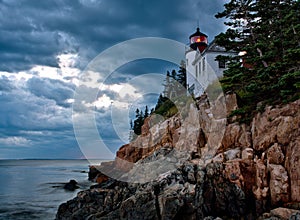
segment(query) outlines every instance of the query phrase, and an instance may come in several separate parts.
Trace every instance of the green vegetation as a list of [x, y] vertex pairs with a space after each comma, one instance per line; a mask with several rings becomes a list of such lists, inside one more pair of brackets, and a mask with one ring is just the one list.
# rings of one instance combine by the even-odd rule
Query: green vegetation
[[[224, 5], [225, 10], [215, 16], [218, 18], [227, 18], [225, 24], [229, 27], [227, 31], [218, 35], [216, 39], [218, 44], [229, 50], [240, 52], [244, 52], [244, 56], [226, 57], [223, 58], [229, 60], [229, 67], [221, 81], [222, 86], [225, 91], [234, 91], [239, 97], [239, 105], [241, 109], [235, 111], [231, 115], [238, 115], [246, 121], [257, 111], [267, 104], [275, 104], [286, 103], [300, 98], [300, 25], [300, 1], [292, 0], [232, 0]], [[259, 107], [256, 106], [260, 103]]]
[[188, 106], [195, 101], [193, 97], [192, 96], [188, 96], [185, 94], [180, 96], [172, 98], [172, 101], [169, 99], [160, 95], [158, 101], [159, 105], [157, 104], [154, 112], [152, 113], [158, 114], [164, 117], [165, 119], [173, 116], [179, 112], [180, 112], [182, 118], [184, 118], [186, 117], [188, 113], [186, 110], [186, 106]]
[[139, 109], [136, 109], [136, 116], [135, 120], [130, 122], [131, 129], [133, 130], [134, 134], [139, 135], [141, 134], [141, 128], [144, 123], [145, 117], [146, 119], [149, 115], [148, 106], [146, 106], [145, 109], [145, 113]]
[[[192, 98], [186, 96], [186, 70], [185, 63], [186, 62], [182, 61], [179, 68], [178, 73], [176, 70], [172, 70], [172, 72], [167, 71], [166, 78], [164, 84], [164, 89], [163, 93], [159, 95], [155, 108], [151, 110], [151, 114], [156, 114], [160, 115], [165, 118], [171, 117], [179, 111], [178, 107], [182, 108], [184, 104], [189, 103], [188, 100]], [[129, 140], [131, 141], [135, 139], [137, 135], [141, 135], [141, 129], [144, 123], [144, 121], [149, 115], [148, 107], [146, 106], [144, 112], [137, 108], [135, 113], [136, 113], [134, 121], [130, 121], [130, 127], [134, 134], [130, 134]]]
[[166, 118], [168, 118], [176, 114], [178, 111], [177, 105], [183, 102], [183, 99], [187, 98], [186, 97], [186, 88], [187, 84], [186, 79], [186, 65], [184, 61], [181, 61], [181, 63], [178, 72], [175, 71], [177, 70], [172, 70], [172, 72], [167, 71], [166, 77], [164, 85], [164, 89], [163, 94], [159, 95], [157, 103], [155, 107], [155, 111], [152, 113], [158, 114]]
[[174, 115], [178, 112], [178, 110], [176, 106], [169, 98], [165, 97], [160, 94], [159, 98], [158, 99], [157, 105], [156, 105], [154, 113], [157, 114], [158, 114], [166, 118], [168, 118]]

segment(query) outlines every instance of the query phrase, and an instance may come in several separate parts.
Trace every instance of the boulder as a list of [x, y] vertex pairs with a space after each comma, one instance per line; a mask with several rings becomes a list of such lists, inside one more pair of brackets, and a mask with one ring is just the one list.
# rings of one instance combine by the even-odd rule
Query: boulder
[[229, 161], [225, 163], [225, 171], [224, 173], [226, 178], [231, 182], [235, 184], [241, 188], [244, 186], [244, 178], [241, 171], [240, 166], [240, 161], [234, 160], [233, 161]]
[[227, 116], [229, 116], [231, 112], [238, 109], [237, 98], [235, 93], [227, 93], [225, 97], [226, 102], [226, 106]]
[[164, 191], [159, 197], [159, 209], [162, 217], [163, 215], [164, 217], [164, 219], [174, 219], [174, 218], [179, 211], [184, 205], [184, 199], [181, 194], [180, 196], [180, 191], [182, 191], [184, 190], [184, 186], [181, 184], [177, 184], [173, 186]]
[[289, 181], [288, 177], [287, 172], [283, 166], [279, 165], [269, 164], [268, 169], [270, 173], [270, 180], [269, 187], [270, 185], [271, 204], [274, 206], [280, 204], [285, 203], [289, 201], [289, 191], [288, 193], [289, 185]]
[[97, 167], [98, 166], [91, 166], [93, 165], [89, 166], [88, 179], [89, 180], [91, 181], [95, 179], [100, 172]]
[[229, 151], [224, 152], [225, 159], [228, 160], [232, 160], [238, 158], [242, 157], [241, 156], [240, 153], [241, 155], [241, 150], [238, 148], [234, 148], [236, 149], [227, 150]]
[[242, 159], [243, 160], [253, 160], [254, 156], [254, 152], [252, 148], [245, 148], [242, 152], [242, 157], [241, 155]]
[[286, 151], [286, 155], [285, 166], [290, 178], [291, 188], [291, 200], [294, 202], [300, 202], [300, 137], [299, 137], [295, 140], [290, 142], [288, 146]]
[[64, 189], [71, 191], [73, 191], [79, 188], [79, 186], [77, 186], [77, 182], [74, 180], [70, 180], [69, 182], [64, 185]]
[[269, 188], [267, 168], [263, 161], [264, 160], [258, 159], [255, 164], [256, 175], [255, 180], [256, 178], [256, 182], [253, 188], [253, 193], [257, 200], [265, 200], [267, 197], [269, 192]]
[[291, 219], [292, 216], [298, 213], [300, 213], [300, 211], [298, 210], [289, 209], [280, 207], [275, 209], [274, 209], [270, 211], [270, 215], [273, 217], [277, 217], [281, 219]]
[[270, 147], [267, 152], [267, 159], [269, 164], [282, 164], [284, 161], [284, 155], [279, 144], [277, 143], [276, 143]]
[[241, 125], [237, 123], [232, 123], [234, 124], [229, 124], [226, 128], [224, 136], [222, 142], [223, 148], [222, 150], [224, 151], [230, 148], [232, 148], [241, 147], [246, 148], [251, 146], [251, 134], [246, 125], [244, 124]]
[[251, 125], [251, 129], [253, 145], [253, 148], [258, 151], [265, 151], [275, 143], [277, 142], [282, 145], [287, 145], [291, 140], [295, 139], [299, 136], [300, 132], [300, 113], [299, 109], [300, 105], [300, 100], [298, 100], [285, 106], [276, 108], [272, 107], [267, 107], [263, 113], [258, 113], [253, 119]]
[[[299, 135], [299, 125], [300, 125], [298, 120], [295, 120], [295, 118], [291, 116], [286, 116], [279, 119], [281, 119], [279, 125], [278, 125], [276, 135], [278, 143], [282, 144], [283, 145], [287, 145], [293, 137], [294, 135], [298, 133]], [[299, 120], [299, 117], [298, 118]]]

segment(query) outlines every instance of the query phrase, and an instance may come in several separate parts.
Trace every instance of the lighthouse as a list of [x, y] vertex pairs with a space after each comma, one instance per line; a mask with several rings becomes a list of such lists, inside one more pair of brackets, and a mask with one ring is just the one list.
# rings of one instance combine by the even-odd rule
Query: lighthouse
[[196, 50], [198, 49], [201, 53], [207, 48], [208, 44], [208, 39], [207, 41], [208, 36], [205, 34], [201, 32], [199, 26], [196, 30], [196, 32], [189, 37], [190, 41], [190, 48], [194, 50]]
[[208, 44], [208, 36], [200, 31], [200, 27], [197, 27], [196, 32], [189, 36], [189, 42], [186, 48], [185, 54], [186, 60], [187, 82], [188, 92], [194, 95], [195, 98], [200, 97], [206, 89], [209, 83], [223, 76], [223, 73], [226, 68], [226, 62], [223, 60], [218, 60], [217, 57], [221, 55], [222, 56], [232, 56], [236, 54], [234, 51], [226, 51], [226, 49], [216, 44], [215, 40]]
[[203, 66], [195, 65], [196, 58], [203, 53], [208, 46], [208, 36], [205, 34], [201, 32], [199, 27], [197, 27], [196, 32], [189, 36], [189, 43], [186, 48], [186, 60], [187, 80], [187, 84], [189, 93], [194, 95], [199, 96], [203, 93], [204, 90], [202, 85], [199, 84], [199, 79], [198, 81], [200, 70]]

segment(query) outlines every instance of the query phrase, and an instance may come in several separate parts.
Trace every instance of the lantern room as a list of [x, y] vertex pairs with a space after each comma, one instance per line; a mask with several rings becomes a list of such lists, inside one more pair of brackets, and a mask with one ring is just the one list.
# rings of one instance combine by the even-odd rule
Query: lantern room
[[208, 36], [201, 32], [199, 26], [194, 34], [193, 34], [189, 37], [190, 41], [190, 46], [193, 50], [197, 50], [198, 49], [201, 53], [207, 48], [208, 44], [208, 39], [207, 41]]

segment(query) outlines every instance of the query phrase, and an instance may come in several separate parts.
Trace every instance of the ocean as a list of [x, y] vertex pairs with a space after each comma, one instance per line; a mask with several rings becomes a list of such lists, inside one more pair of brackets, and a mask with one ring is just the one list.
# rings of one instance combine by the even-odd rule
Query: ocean
[[[76, 196], [79, 191], [89, 188], [92, 183], [88, 181], [88, 170], [89, 162], [86, 160], [0, 160], [0, 219], [11, 220], [46, 219], [54, 219], [59, 205]], [[80, 188], [73, 192], [67, 191], [63, 189], [64, 183], [69, 182], [72, 178], [77, 181]]]

